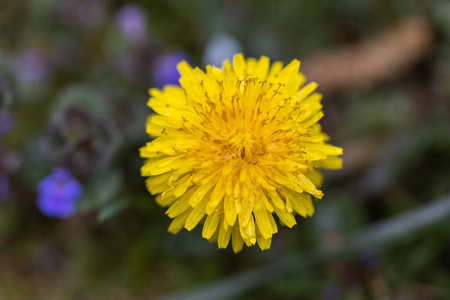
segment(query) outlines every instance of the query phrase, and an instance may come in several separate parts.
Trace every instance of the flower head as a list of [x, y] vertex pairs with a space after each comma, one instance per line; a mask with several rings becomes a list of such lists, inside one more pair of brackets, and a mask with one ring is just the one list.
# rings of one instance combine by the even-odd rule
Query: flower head
[[56, 168], [53, 172], [39, 183], [37, 189], [38, 192], [37, 205], [39, 209], [45, 216], [63, 219], [70, 217], [75, 213], [76, 205], [82, 194], [82, 187], [76, 179], [72, 177], [71, 173], [68, 169], [60, 168]]
[[181, 87], [169, 86], [163, 90], [151, 89], [148, 105], [157, 113], [148, 118], [147, 133], [156, 138], [140, 149], [141, 156], [147, 159], [141, 169], [142, 176], [147, 176], [146, 185], [151, 194], [157, 194], [156, 200], [160, 205], [169, 207], [166, 214], [174, 219], [169, 227], [169, 232], [176, 233], [185, 228], [190, 231], [203, 220], [203, 237], [218, 244], [219, 248], [226, 248], [231, 238], [233, 250], [238, 253], [245, 243], [248, 247], [256, 243], [264, 250], [270, 247], [272, 237], [278, 230], [274, 215], [286, 226], [291, 227], [296, 224], [295, 213], [307, 218], [314, 213], [313, 198], [322, 198], [323, 194], [318, 188], [323, 178], [318, 168], [341, 168], [342, 160], [336, 156], [342, 154], [342, 149], [326, 143], [328, 136], [322, 132], [318, 122], [323, 116], [320, 103], [322, 96], [314, 91], [317, 85], [313, 82], [302, 87], [306, 77], [298, 71], [300, 62], [295, 60], [283, 68], [282, 62], [276, 62], [271, 66], [267, 57], [245, 59], [240, 53], [234, 57], [233, 66], [227, 60], [221, 69], [213, 66], [206, 66], [206, 73], [183, 62], [178, 65]]
[[127, 4], [120, 8], [116, 15], [116, 22], [118, 26], [124, 37], [132, 42], [140, 42], [144, 40], [147, 34], [147, 21], [146, 16], [143, 9], [139, 5], [133, 4]]
[[180, 76], [177, 70], [177, 65], [180, 61], [184, 60], [189, 61], [190, 59], [188, 55], [182, 52], [176, 52], [174, 53], [167, 54], [160, 57], [156, 60], [155, 65], [153, 71], [153, 80], [156, 86], [161, 87], [165, 85], [178, 85], [179, 80]]
[[0, 109], [0, 137], [6, 135], [11, 132], [15, 124], [15, 120], [14, 116], [10, 113], [5, 111], [1, 111]]
[[16, 78], [19, 83], [25, 86], [37, 85], [40, 84], [48, 79], [50, 75], [50, 68], [45, 54], [41, 51], [34, 49], [30, 49], [19, 55], [14, 65], [14, 69]]

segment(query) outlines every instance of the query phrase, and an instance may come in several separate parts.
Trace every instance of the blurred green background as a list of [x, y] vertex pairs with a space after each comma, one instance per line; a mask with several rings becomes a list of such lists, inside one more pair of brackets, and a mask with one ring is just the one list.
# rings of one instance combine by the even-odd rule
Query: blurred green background
[[[450, 299], [450, 116], [450, 2], [446, 0], [332, 0], [302, 1], [232, 0], [225, 1], [163, 0], [156, 1], [36, 0], [0, 1], [0, 299], [66, 300], [150, 299], [175, 293], [172, 299], [184, 299], [192, 288], [196, 293], [194, 299]], [[145, 133], [147, 89], [174, 77], [169, 57], [188, 57], [194, 65], [217, 64], [237, 52], [256, 58], [263, 54], [286, 63], [297, 57], [302, 61], [301, 69], [309, 79], [317, 81], [322, 92], [325, 118], [321, 121], [333, 144], [344, 148], [344, 169], [325, 173], [324, 198], [316, 203], [316, 214], [310, 219], [299, 219], [294, 229], [282, 228], [274, 237], [271, 249], [263, 252], [257, 247], [247, 248], [237, 255], [230, 249], [223, 250], [201, 238], [201, 228], [173, 235], [166, 232], [170, 220], [147, 191], [139, 170], [142, 163], [137, 150], [149, 140]], [[83, 187], [84, 192], [75, 215], [67, 219], [47, 218], [36, 207], [36, 185], [59, 165], [67, 166]]]

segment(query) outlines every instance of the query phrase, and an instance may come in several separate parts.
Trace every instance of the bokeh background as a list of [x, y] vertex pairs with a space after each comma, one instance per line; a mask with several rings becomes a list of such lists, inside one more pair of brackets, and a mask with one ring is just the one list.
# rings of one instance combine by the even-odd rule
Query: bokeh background
[[[0, 299], [64, 300], [151, 299], [172, 295], [170, 299], [250, 299], [450, 299], [450, 10], [449, 0], [327, 0], [305, 1], [232, 0], [220, 1], [163, 0], [109, 1], [85, 0], [0, 0]], [[316, 214], [310, 219], [300, 219], [293, 229], [284, 228], [274, 237], [271, 249], [263, 252], [257, 247], [247, 248], [237, 255], [230, 249], [219, 250], [201, 237], [201, 229], [172, 235], [166, 232], [170, 220], [147, 192], [139, 171], [142, 162], [137, 149], [149, 140], [145, 133], [145, 120], [150, 111], [146, 106], [148, 87], [178, 82], [175, 63], [184, 58], [195, 65], [217, 64], [239, 52], [255, 57], [262, 55], [287, 63], [296, 57], [302, 61], [301, 69], [310, 80], [317, 81], [324, 98], [323, 126], [334, 144], [344, 148], [344, 169], [326, 173], [323, 200], [316, 202]], [[68, 184], [70, 192], [57, 196], [54, 191]]]

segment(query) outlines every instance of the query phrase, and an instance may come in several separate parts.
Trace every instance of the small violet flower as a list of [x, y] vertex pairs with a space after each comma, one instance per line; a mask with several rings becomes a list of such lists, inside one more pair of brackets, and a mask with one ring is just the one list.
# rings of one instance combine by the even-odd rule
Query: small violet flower
[[75, 213], [76, 205], [82, 194], [82, 187], [78, 181], [74, 178], [69, 170], [64, 168], [56, 168], [50, 175], [46, 177], [38, 184], [37, 189], [38, 194], [37, 205], [42, 214], [48, 217], [53, 217], [63, 219], [70, 217]]
[[49, 78], [50, 73], [49, 66], [44, 53], [38, 50], [32, 49], [33, 50], [28, 50], [18, 56], [17, 60], [15, 61], [14, 68], [16, 78], [20, 84], [27, 86], [37, 85]]
[[6, 135], [13, 129], [15, 122], [15, 120], [12, 114], [8, 113], [9, 112], [0, 111], [0, 137]]
[[121, 7], [116, 14], [116, 23], [123, 35], [126, 39], [132, 42], [140, 42], [146, 39], [147, 31], [147, 21], [146, 16], [143, 9], [138, 5], [132, 4], [128, 4]]
[[180, 77], [179, 73], [177, 69], [177, 64], [184, 60], [190, 63], [190, 57], [186, 54], [182, 52], [176, 52], [170, 54], [164, 55], [160, 57], [156, 60], [155, 65], [153, 71], [153, 80], [155, 85], [159, 87], [166, 85], [179, 85], [178, 81]]

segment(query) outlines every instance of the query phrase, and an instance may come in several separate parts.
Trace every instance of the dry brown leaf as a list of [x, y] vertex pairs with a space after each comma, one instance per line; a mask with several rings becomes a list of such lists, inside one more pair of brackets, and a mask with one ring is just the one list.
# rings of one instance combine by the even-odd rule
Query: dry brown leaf
[[401, 21], [395, 26], [378, 35], [367, 39], [358, 44], [329, 50], [318, 54], [304, 60], [302, 64], [302, 70], [310, 80], [319, 82], [321, 92], [332, 92], [361, 87], [395, 79], [416, 63], [430, 51], [432, 44], [433, 32], [427, 20], [422, 16], [412, 16]]

